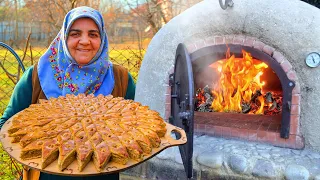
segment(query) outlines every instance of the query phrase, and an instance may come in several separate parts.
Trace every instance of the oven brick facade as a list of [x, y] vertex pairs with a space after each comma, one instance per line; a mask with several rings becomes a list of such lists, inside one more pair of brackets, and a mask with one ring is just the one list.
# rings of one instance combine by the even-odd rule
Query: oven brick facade
[[[232, 138], [236, 138], [253, 141], [257, 141], [274, 145], [282, 147], [287, 147], [291, 148], [300, 149], [304, 148], [304, 141], [300, 132], [299, 128], [300, 114], [301, 113], [300, 106], [301, 98], [300, 89], [299, 85], [294, 88], [292, 95], [291, 105], [290, 124], [290, 134], [288, 139], [280, 138], [280, 132], [269, 132], [267, 131], [269, 127], [263, 127], [263, 124], [257, 124], [256, 128], [250, 129], [243, 129], [231, 127], [226, 127], [216, 126], [201, 124], [195, 124], [194, 128], [196, 133], [204, 133], [210, 135], [221, 137]], [[227, 36], [222, 36], [208, 37], [205, 39], [196, 41], [196, 42], [187, 43], [186, 46], [188, 50], [188, 53], [192, 53], [199, 49], [209, 46], [215, 45], [224, 44], [228, 42], [228, 44], [237, 44], [241, 45], [254, 47], [254, 48], [264, 52], [273, 57], [279, 64], [286, 73], [289, 79], [295, 82], [295, 84], [298, 84], [298, 79], [294, 69], [290, 62], [279, 52], [278, 52], [272, 47], [264, 43], [253, 37], [246, 37], [242, 35], [229, 35]], [[169, 84], [169, 75], [174, 71], [173, 67], [168, 73], [166, 84], [167, 89], [165, 95], [165, 120], [168, 121], [171, 111], [171, 88]]]

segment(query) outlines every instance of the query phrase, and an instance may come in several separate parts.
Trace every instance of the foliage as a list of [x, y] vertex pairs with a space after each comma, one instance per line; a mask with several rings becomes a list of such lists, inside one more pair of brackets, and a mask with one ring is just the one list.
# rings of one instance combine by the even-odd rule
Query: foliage
[[22, 166], [16, 162], [11, 159], [11, 158], [4, 150], [1, 143], [0, 144], [0, 160], [1, 158], [0, 165], [0, 180], [12, 180], [16, 179], [20, 176], [19, 173], [21, 174], [22, 168]]

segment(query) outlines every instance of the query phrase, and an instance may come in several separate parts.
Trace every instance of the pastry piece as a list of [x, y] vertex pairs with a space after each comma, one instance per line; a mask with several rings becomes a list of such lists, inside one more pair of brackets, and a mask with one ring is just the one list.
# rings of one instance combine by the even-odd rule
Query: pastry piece
[[32, 126], [28, 127], [29, 126], [25, 127], [11, 134], [9, 134], [9, 137], [13, 137], [12, 141], [10, 142], [15, 143], [16, 143], [20, 142], [21, 138], [27, 134], [28, 133], [36, 130], [40, 128], [38, 127]]
[[145, 154], [150, 154], [152, 151], [152, 145], [149, 139], [143, 134], [139, 131], [134, 128], [132, 128], [132, 130], [131, 128], [129, 132], [128, 130], [128, 134], [130, 134], [135, 140], [139, 145]]
[[47, 117], [48, 118], [39, 118], [34, 121], [33, 121], [32, 125], [35, 126], [43, 126], [47, 124], [52, 121], [52, 119]]
[[106, 121], [106, 124], [109, 129], [111, 129], [112, 132], [116, 135], [120, 135], [124, 133], [125, 132], [123, 128], [117, 123], [116, 122], [121, 120], [117, 119], [108, 119], [110, 120]]
[[42, 131], [41, 129], [38, 129], [34, 131], [29, 133], [22, 137], [19, 144], [23, 147], [25, 147], [29, 144], [34, 141], [42, 138], [46, 136], [46, 132]]
[[95, 125], [96, 124], [91, 124], [87, 126], [83, 126], [86, 128], [84, 128], [86, 133], [89, 138], [91, 137], [96, 133], [97, 129]]
[[85, 143], [88, 139], [87, 135], [86, 134], [83, 130], [81, 130], [77, 132], [73, 137], [74, 141], [75, 141], [76, 145]]
[[102, 136], [101, 137], [100, 133], [96, 132], [93, 136], [89, 137], [90, 142], [91, 142], [94, 147], [98, 145], [99, 143], [103, 141]]
[[155, 147], [156, 148], [160, 146], [161, 140], [157, 134], [157, 133], [153, 131], [150, 129], [146, 128], [136, 127], [137, 131], [138, 130], [146, 136], [148, 136], [146, 137], [150, 140], [152, 147]]
[[121, 118], [121, 113], [117, 112], [113, 113], [105, 114], [103, 114], [98, 117], [102, 119], [100, 120], [108, 121], [109, 119], [116, 118]]
[[17, 124], [13, 124], [8, 130], [8, 133], [9, 135], [14, 133], [21, 129], [25, 129], [24, 128], [32, 126], [32, 121], [28, 121], [26, 122]]
[[79, 131], [83, 129], [82, 123], [81, 122], [77, 122], [77, 123], [70, 127], [70, 130], [73, 137], [78, 131]]
[[64, 142], [60, 142], [59, 149], [58, 166], [59, 170], [62, 171], [70, 165], [76, 158], [76, 148], [74, 140], [70, 139]]
[[44, 140], [37, 140], [31, 143], [21, 150], [20, 158], [24, 160], [40, 158], [42, 154], [42, 146], [44, 142]]
[[148, 117], [136, 116], [138, 122], [145, 122], [151, 124], [158, 125], [165, 128], [166, 126], [166, 124], [163, 119], [159, 119], [155, 117], [156, 118], [150, 117]]
[[121, 142], [126, 148], [129, 155], [131, 159], [138, 161], [141, 161], [143, 156], [143, 151], [139, 145], [135, 140], [131, 134], [123, 133], [122, 135], [118, 136], [118, 137]]
[[150, 129], [155, 132], [156, 132], [159, 137], [164, 137], [165, 134], [167, 130], [166, 129], [166, 128], [159, 125], [147, 123], [148, 122], [139, 122], [137, 123], [137, 127], [138, 127], [146, 129]]
[[72, 137], [71, 133], [69, 129], [66, 129], [64, 130], [57, 136], [58, 140], [60, 143], [70, 140]]
[[71, 118], [63, 123], [63, 124], [60, 125], [64, 126], [62, 127], [66, 129], [72, 126], [78, 122], [79, 122], [79, 119], [77, 117], [73, 117]]
[[93, 124], [93, 123], [92, 119], [88, 116], [84, 117], [82, 120], [81, 118], [81, 122], [83, 127], [87, 127], [92, 124]]
[[124, 114], [128, 112], [135, 112], [135, 111], [141, 104], [138, 102], [134, 102], [127, 104], [121, 111], [122, 114]]
[[44, 142], [42, 146], [42, 150], [41, 163], [42, 161], [41, 168], [43, 169], [45, 168], [54, 161], [58, 158], [59, 152], [59, 143], [56, 137], [52, 139], [48, 139], [44, 140]]
[[103, 141], [95, 147], [94, 148], [94, 152], [93, 161], [95, 166], [97, 170], [98, 171], [100, 172], [105, 168], [111, 157], [111, 151], [110, 151], [108, 146], [106, 142]]
[[129, 160], [129, 155], [127, 151], [125, 146], [122, 145], [119, 139], [116, 135], [112, 134], [108, 134], [107, 136], [103, 135], [102, 136], [104, 141], [108, 146], [110, 150], [112, 155], [111, 160], [118, 163], [125, 165]]
[[109, 109], [110, 109], [124, 98], [116, 97], [118, 98], [114, 98], [107, 102], [105, 103], [107, 104], [104, 104], [105, 107]]
[[90, 161], [92, 157], [93, 151], [92, 145], [91, 145], [90, 141], [88, 141], [81, 143], [77, 144], [76, 149], [77, 154], [78, 170], [81, 172], [86, 166]]

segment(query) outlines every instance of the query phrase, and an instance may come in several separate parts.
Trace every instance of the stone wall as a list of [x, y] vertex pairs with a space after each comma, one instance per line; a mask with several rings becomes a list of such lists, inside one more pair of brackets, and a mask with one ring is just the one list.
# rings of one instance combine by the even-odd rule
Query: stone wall
[[[287, 148], [281, 148], [263, 144], [238, 140], [233, 140], [222, 138], [215, 138], [207, 136], [196, 135], [194, 139], [193, 168], [193, 180], [211, 180], [215, 179], [242, 180], [248, 179], [249, 180], [262, 179], [260, 180], [270, 179], [275, 180], [279, 179], [294, 180], [320, 180], [320, 154], [310, 150], [295, 150]], [[180, 180], [187, 179], [183, 166], [180, 154], [177, 147], [171, 147], [149, 160], [133, 168], [121, 173], [121, 180], [135, 179]]]

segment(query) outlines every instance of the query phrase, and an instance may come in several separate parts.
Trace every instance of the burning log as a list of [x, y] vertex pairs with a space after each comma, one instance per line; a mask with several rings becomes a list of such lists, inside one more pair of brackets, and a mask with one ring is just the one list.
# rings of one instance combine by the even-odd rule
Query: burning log
[[265, 96], [265, 99], [267, 103], [271, 103], [274, 102], [272, 95], [272, 93], [271, 92], [267, 92]]
[[[273, 115], [278, 114], [281, 112], [282, 102], [282, 98], [281, 94], [277, 94], [273, 92], [268, 92], [263, 95], [261, 91], [262, 90], [256, 90], [256, 91], [253, 95], [252, 93], [250, 100], [246, 102], [242, 99], [240, 106], [241, 106], [241, 113], [245, 114], [249, 113], [253, 113], [253, 114], [257, 113], [259, 109], [263, 109], [262, 113], [265, 115]], [[213, 103], [216, 97], [212, 94], [212, 90], [207, 84], [203, 89], [199, 88], [196, 92], [195, 105], [195, 111], [206, 112], [213, 112], [214, 110], [212, 106]], [[266, 102], [264, 103], [260, 102], [262, 101]], [[262, 103], [264, 107], [261, 107]]]
[[195, 103], [196, 104], [195, 109], [196, 111], [205, 112], [212, 112], [212, 108], [211, 106], [213, 102], [213, 97], [211, 93], [211, 89], [207, 84], [203, 89], [199, 88], [196, 92], [196, 96]]
[[245, 103], [241, 104], [242, 109], [242, 113], [249, 113], [251, 109], [251, 107], [249, 103]]
[[247, 113], [254, 114], [269, 114], [271, 115], [280, 113], [282, 105], [282, 96], [275, 95], [274, 92], [263, 93], [263, 88], [266, 83], [260, 78], [268, 67], [268, 65], [253, 58], [249, 52], [242, 51], [243, 57], [241, 58], [236, 58], [233, 54], [232, 56], [228, 55], [226, 59], [222, 59], [208, 66], [215, 69], [218, 75], [217, 79], [211, 87], [207, 85], [202, 89], [198, 89], [196, 95], [196, 104], [195, 109], [202, 111], [229, 112]]
[[251, 104], [251, 102], [255, 102], [255, 101], [258, 97], [262, 95], [261, 92], [261, 90], [256, 90], [256, 91], [252, 96], [250, 102]]
[[269, 111], [273, 111], [277, 106], [277, 105], [276, 101], [273, 101], [272, 104], [268, 109]]

